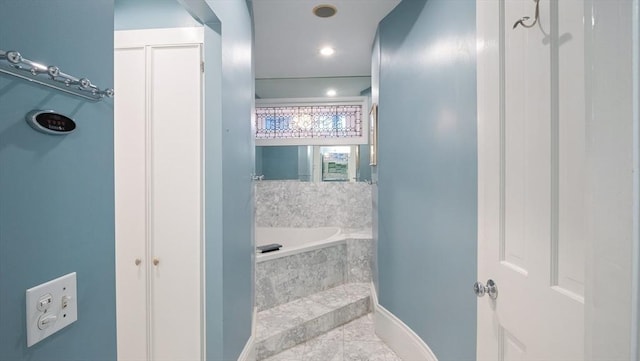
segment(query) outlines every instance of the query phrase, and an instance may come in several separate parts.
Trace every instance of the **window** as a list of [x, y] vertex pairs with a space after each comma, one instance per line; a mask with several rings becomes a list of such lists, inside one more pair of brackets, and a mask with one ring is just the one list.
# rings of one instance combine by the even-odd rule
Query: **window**
[[256, 139], [275, 138], [316, 138], [357, 137], [362, 135], [362, 107], [358, 105], [335, 105], [333, 106], [297, 106], [261, 107], [256, 109]]
[[319, 152], [319, 156], [321, 163], [318, 176], [320, 176], [321, 181], [348, 181], [356, 179], [356, 156], [357, 152], [355, 150], [356, 146], [322, 146], [318, 147]]
[[351, 144], [358, 144], [367, 143], [367, 125], [363, 118], [364, 103], [361, 98], [354, 101], [346, 102], [322, 103], [321, 101], [302, 104], [275, 103], [271, 101], [263, 104], [259, 102], [256, 106], [256, 126], [255, 137], [257, 145], [275, 145], [342, 144], [343, 140]]

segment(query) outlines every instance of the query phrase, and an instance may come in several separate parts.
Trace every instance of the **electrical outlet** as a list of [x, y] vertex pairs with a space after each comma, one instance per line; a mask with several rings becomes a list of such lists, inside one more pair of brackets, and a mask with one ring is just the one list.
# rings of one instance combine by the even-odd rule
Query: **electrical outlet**
[[69, 325], [77, 320], [77, 295], [76, 273], [74, 272], [45, 283], [26, 290], [26, 312], [27, 334], [27, 346], [30, 347], [63, 328]]
[[48, 293], [44, 295], [38, 300], [37, 307], [38, 310], [44, 312], [49, 309], [53, 301], [53, 296]]

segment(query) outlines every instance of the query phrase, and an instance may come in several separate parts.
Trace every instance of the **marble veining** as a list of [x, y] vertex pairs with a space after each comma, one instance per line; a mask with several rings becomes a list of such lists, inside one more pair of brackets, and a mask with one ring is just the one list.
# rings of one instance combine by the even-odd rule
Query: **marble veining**
[[330, 227], [355, 228], [370, 228], [372, 224], [372, 212], [371, 185], [363, 182], [318, 182], [282, 181], [261, 181], [256, 183], [256, 226], [261, 227]]
[[372, 278], [373, 248], [373, 241], [370, 239], [352, 239], [347, 241], [347, 282], [357, 283], [360, 282], [371, 282]]
[[346, 284], [291, 302], [262, 311], [257, 314], [256, 337], [256, 356], [259, 361], [318, 336], [370, 312], [371, 308], [370, 292], [368, 284]]
[[371, 267], [373, 251], [371, 239], [348, 239], [344, 242], [325, 247], [256, 263], [256, 307], [261, 311], [347, 283], [366, 283], [371, 282], [372, 274]]
[[375, 334], [372, 314], [370, 313], [364, 316], [324, 334], [269, 358], [264, 361], [378, 361], [403, 361]]
[[347, 270], [346, 260], [347, 248], [346, 244], [342, 243], [328, 247], [318, 249], [257, 263], [256, 268], [256, 307], [261, 311], [321, 291], [340, 285], [345, 283]]

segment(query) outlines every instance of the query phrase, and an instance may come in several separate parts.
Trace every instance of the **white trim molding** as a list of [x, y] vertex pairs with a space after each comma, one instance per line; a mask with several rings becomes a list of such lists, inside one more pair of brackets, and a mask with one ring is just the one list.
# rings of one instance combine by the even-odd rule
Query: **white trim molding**
[[255, 343], [257, 312], [257, 308], [254, 308], [252, 319], [252, 332], [250, 337], [244, 347], [243, 350], [238, 359], [238, 361], [256, 361], [255, 348], [254, 342]]
[[640, 215], [640, 179], [639, 175], [640, 165], [640, 55], [640, 0], [633, 0], [632, 38], [633, 50], [632, 58], [633, 70], [633, 126], [634, 130], [633, 135], [633, 211], [633, 224], [632, 247], [633, 251], [632, 256], [632, 302], [631, 349], [630, 351], [632, 360], [640, 361], [640, 252], [640, 225], [639, 221]]
[[122, 49], [127, 48], [136, 48], [143, 47], [150, 44], [157, 45], [169, 45], [200, 44], [204, 43], [204, 27], [187, 27], [185, 28], [172, 28], [152, 29], [130, 30], [119, 30], [114, 32], [114, 48]]
[[438, 361], [437, 357], [423, 340], [408, 326], [389, 311], [379, 304], [375, 288], [372, 282], [371, 287], [372, 302], [374, 313], [375, 332], [398, 356], [404, 360], [421, 361]]

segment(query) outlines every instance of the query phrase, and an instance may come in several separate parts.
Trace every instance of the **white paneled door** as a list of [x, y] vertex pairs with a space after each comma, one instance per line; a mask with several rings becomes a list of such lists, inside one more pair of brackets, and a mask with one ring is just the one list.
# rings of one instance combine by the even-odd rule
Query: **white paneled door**
[[115, 166], [117, 305], [118, 360], [202, 360], [202, 289], [201, 285], [202, 211], [202, 102], [202, 29], [186, 29], [146, 30], [115, 32]]
[[[477, 355], [479, 360], [584, 360], [584, 302], [586, 226], [585, 221], [585, 101], [584, 2], [580, 0], [540, 1], [524, 0], [481, 0], [477, 2], [479, 195], [478, 277], [485, 287], [489, 279], [496, 283], [497, 295], [495, 299], [486, 294], [478, 299]], [[527, 15], [524, 25], [531, 25], [539, 13], [538, 23], [529, 28], [514, 23]]]

